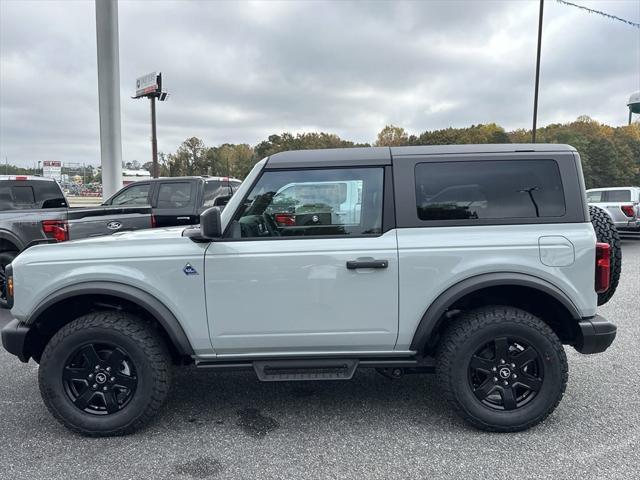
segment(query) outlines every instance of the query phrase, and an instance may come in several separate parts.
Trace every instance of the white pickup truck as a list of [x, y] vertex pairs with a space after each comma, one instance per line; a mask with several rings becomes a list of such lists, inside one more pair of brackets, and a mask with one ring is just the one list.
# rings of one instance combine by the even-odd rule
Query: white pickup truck
[[640, 187], [613, 187], [609, 188], [600, 188], [587, 190], [587, 200], [590, 205], [596, 206], [608, 212], [618, 230], [640, 232]]

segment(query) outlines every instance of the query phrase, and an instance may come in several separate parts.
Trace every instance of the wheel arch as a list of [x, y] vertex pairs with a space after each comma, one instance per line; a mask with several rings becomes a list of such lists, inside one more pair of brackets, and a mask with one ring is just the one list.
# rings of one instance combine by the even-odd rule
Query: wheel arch
[[447, 325], [447, 320], [460, 310], [495, 304], [508, 305], [521, 308], [541, 317], [558, 335], [564, 343], [573, 343], [578, 335], [577, 323], [581, 318], [579, 311], [566, 294], [556, 286], [545, 280], [528, 274], [506, 272], [484, 274], [466, 279], [450, 287], [439, 295], [430, 305], [422, 317], [414, 334], [410, 349], [418, 351], [432, 351], [436, 346], [440, 331]]
[[[113, 282], [97, 281], [64, 287], [44, 299], [23, 322], [31, 329], [29, 354], [38, 361], [47, 342], [62, 327], [82, 314], [101, 309], [115, 309], [128, 311], [155, 323], [168, 344], [174, 359], [192, 356], [194, 352], [184, 330], [175, 316], [163, 303], [151, 294], [133, 286]], [[60, 316], [64, 311], [64, 317]]]
[[21, 241], [16, 235], [9, 231], [4, 230], [0, 230], [0, 251], [15, 251], [19, 252], [25, 247]]

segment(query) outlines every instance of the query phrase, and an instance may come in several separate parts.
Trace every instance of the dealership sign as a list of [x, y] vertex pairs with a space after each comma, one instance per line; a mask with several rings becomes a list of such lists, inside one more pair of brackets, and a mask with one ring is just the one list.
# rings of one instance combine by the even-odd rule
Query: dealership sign
[[145, 96], [151, 94], [157, 93], [161, 91], [161, 77], [156, 72], [152, 72], [136, 79], [136, 98]]
[[62, 165], [60, 161], [45, 160], [43, 163], [43, 173], [42, 171], [43, 176], [49, 178], [53, 178], [58, 181], [62, 181]]

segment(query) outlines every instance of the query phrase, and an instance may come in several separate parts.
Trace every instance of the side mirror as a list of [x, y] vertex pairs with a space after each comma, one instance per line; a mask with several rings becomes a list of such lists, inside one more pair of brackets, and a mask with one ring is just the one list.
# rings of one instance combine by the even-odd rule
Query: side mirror
[[220, 196], [214, 199], [214, 206], [216, 206], [223, 207], [227, 205], [232, 196], [231, 195], [228, 195], [224, 196]]
[[221, 213], [219, 207], [211, 207], [203, 212], [200, 216], [200, 236], [206, 239], [214, 239], [222, 237]]

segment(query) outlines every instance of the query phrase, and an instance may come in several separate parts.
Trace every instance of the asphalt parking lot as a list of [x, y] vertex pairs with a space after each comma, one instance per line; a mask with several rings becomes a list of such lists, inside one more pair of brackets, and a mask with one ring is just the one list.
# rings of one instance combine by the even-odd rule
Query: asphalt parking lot
[[[555, 413], [537, 428], [517, 434], [490, 434], [477, 431], [460, 422], [444, 404], [433, 375], [412, 375], [392, 381], [372, 371], [359, 371], [352, 382], [259, 383], [252, 373], [219, 373], [178, 370], [170, 397], [160, 416], [148, 428], [132, 436], [106, 439], [87, 439], [68, 432], [47, 413], [37, 388], [37, 364], [23, 364], [0, 348], [0, 479], [72, 479], [76, 478], [159, 479], [263, 479], [372, 478], [421, 479], [448, 478], [626, 479], [640, 476], [640, 236], [626, 236], [623, 243], [623, 276], [614, 300], [600, 309], [600, 313], [618, 323], [618, 339], [604, 355], [582, 356], [569, 347], [570, 377], [566, 395]], [[9, 311], [0, 312], [0, 327], [9, 321]]]

